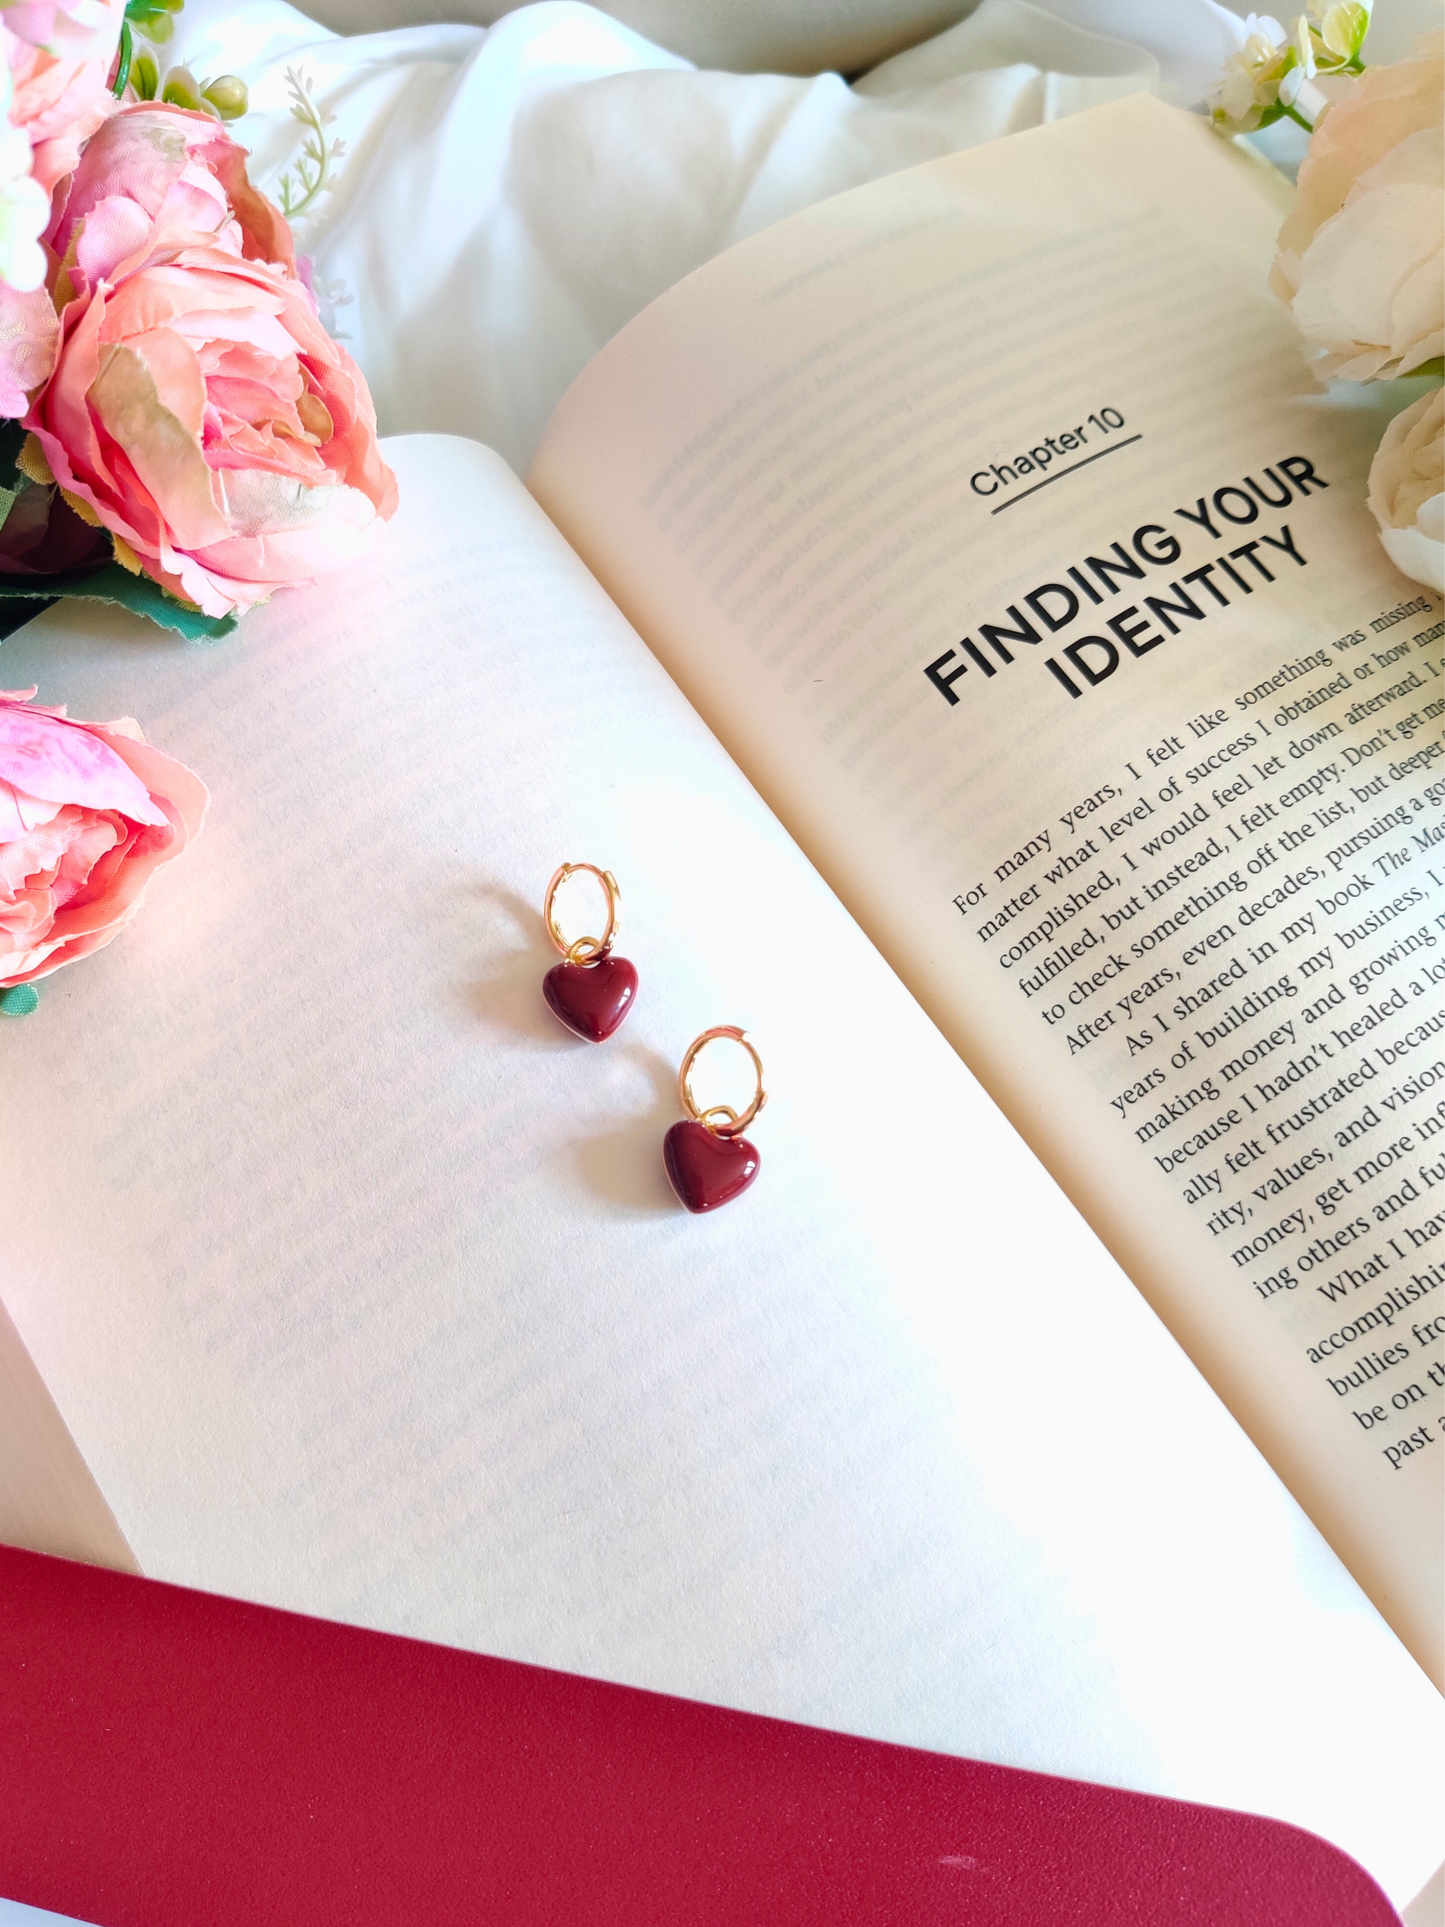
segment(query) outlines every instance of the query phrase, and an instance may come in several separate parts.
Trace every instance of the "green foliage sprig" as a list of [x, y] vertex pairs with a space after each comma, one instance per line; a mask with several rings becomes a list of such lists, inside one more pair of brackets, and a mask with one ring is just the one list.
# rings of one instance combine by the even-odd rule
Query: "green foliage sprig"
[[328, 131], [334, 120], [334, 113], [316, 103], [312, 78], [290, 67], [285, 74], [292, 101], [291, 115], [307, 133], [300, 154], [278, 181], [278, 200], [283, 213], [292, 222], [314, 211], [323, 196], [334, 191], [339, 176], [336, 164], [346, 152], [344, 142], [331, 136]]

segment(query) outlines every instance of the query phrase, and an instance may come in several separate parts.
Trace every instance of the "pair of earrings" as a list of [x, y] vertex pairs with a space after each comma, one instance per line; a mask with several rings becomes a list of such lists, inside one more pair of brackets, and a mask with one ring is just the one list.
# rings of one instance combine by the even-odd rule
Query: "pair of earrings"
[[[761, 1164], [757, 1150], [742, 1134], [766, 1103], [761, 1057], [744, 1032], [735, 1026], [718, 1026], [702, 1033], [689, 1044], [679, 1070], [678, 1091], [686, 1119], [671, 1126], [663, 1138], [663, 1163], [673, 1190], [687, 1210], [696, 1214], [714, 1210], [738, 1197], [755, 1179]], [[543, 914], [549, 937], [564, 960], [543, 977], [543, 995], [551, 1011], [570, 1032], [590, 1042], [603, 1042], [617, 1031], [635, 1002], [639, 978], [634, 964], [613, 952], [620, 911], [620, 892], [612, 873], [587, 863], [565, 863], [552, 875], [544, 899]], [[717, 1040], [730, 1040], [748, 1053], [755, 1074], [752, 1100], [741, 1113], [723, 1103], [700, 1109], [691, 1089], [692, 1071], [704, 1047]], [[558, 925], [555, 900], [560, 886], [580, 871], [596, 877], [607, 898], [607, 918], [601, 937], [587, 935], [568, 941]]]

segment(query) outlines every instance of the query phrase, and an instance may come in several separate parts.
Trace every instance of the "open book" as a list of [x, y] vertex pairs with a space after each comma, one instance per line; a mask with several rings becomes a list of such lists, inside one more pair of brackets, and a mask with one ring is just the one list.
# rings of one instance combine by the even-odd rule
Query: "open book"
[[[94, 719], [128, 712], [214, 791], [207, 831], [110, 951], [46, 982], [40, 1012], [4, 1029], [0, 1157], [14, 1449], [7, 1532], [240, 1596], [893, 1739], [1281, 1814], [1330, 1835], [1405, 1900], [1440, 1860], [1441, 1368], [1445, 1265], [1445, 1009], [1440, 610], [1384, 561], [1360, 485], [1378, 422], [1315, 395], [1264, 281], [1278, 217], [1271, 177], [1171, 110], [1137, 99], [880, 182], [781, 224], [693, 276], [622, 331], [561, 404], [526, 490], [484, 449], [441, 437], [392, 442], [404, 508], [356, 575], [258, 610], [226, 644], [187, 647], [118, 615], [62, 604], [3, 644], [4, 680]], [[688, 1039], [715, 1023], [745, 1024], [768, 1069], [759, 1181], [736, 1205], [695, 1220], [674, 1205], [659, 1156]], [[613, 869], [642, 986], [628, 1025], [600, 1050], [570, 1040], [543, 1006], [542, 889], [564, 859]]]

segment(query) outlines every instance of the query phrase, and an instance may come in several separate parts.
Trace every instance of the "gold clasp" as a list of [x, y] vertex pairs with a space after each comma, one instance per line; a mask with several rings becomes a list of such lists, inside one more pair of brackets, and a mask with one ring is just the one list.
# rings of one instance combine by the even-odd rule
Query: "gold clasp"
[[[585, 964], [598, 961], [610, 951], [616, 934], [620, 913], [620, 891], [612, 873], [589, 863], [563, 863], [550, 879], [544, 899], [544, 919], [551, 942], [569, 964]], [[555, 897], [559, 888], [569, 877], [578, 872], [592, 873], [606, 893], [608, 908], [606, 924], [601, 937], [583, 936], [568, 944], [558, 925], [555, 912]]]
[[[763, 1066], [758, 1052], [743, 1030], [733, 1026], [718, 1026], [705, 1031], [690, 1044], [680, 1066], [678, 1086], [681, 1105], [688, 1116], [718, 1136], [730, 1138], [739, 1134], [750, 1124], [768, 1101], [763, 1082]], [[700, 1110], [690, 1088], [690, 1077], [696, 1059], [707, 1044], [720, 1039], [734, 1041], [748, 1053], [754, 1067], [755, 1089], [752, 1101], [742, 1113], [723, 1103]]]

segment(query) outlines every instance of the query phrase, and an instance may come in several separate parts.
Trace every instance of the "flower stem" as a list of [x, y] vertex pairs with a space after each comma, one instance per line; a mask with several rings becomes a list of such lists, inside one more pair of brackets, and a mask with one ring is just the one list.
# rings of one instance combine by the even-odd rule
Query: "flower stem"
[[115, 98], [122, 99], [129, 80], [134, 52], [132, 29], [128, 19], [123, 18], [119, 41], [119, 57], [116, 75], [111, 90]]

